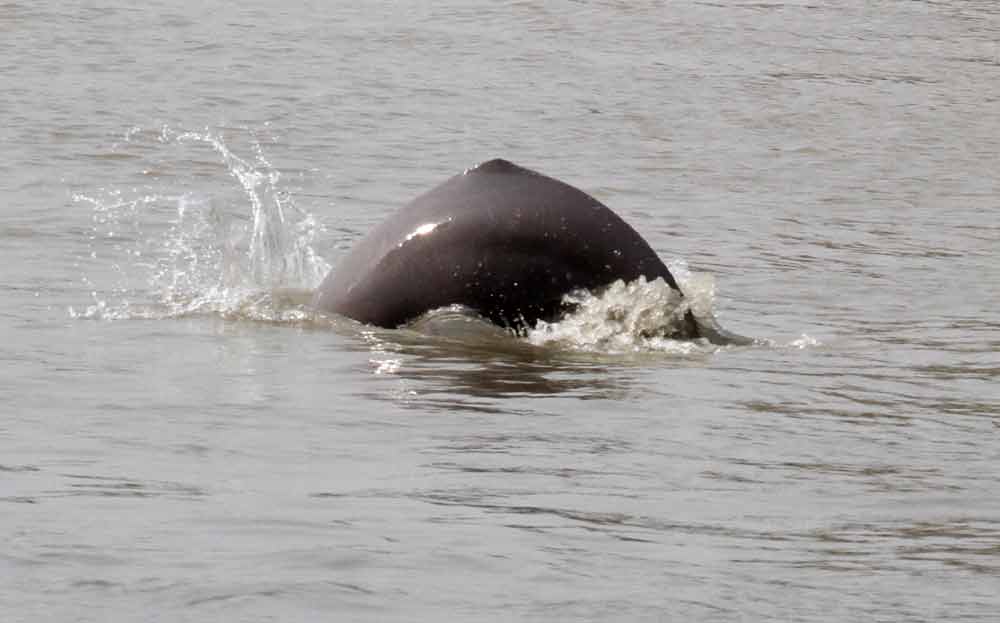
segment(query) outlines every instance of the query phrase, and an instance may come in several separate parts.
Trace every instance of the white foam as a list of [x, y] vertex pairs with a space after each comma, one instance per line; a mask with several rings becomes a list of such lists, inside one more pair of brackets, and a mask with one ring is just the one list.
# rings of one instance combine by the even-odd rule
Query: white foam
[[583, 290], [565, 296], [564, 302], [577, 306], [575, 310], [557, 322], [540, 321], [526, 336], [529, 341], [537, 346], [551, 345], [573, 349], [617, 353], [651, 351], [661, 351], [685, 354], [708, 349], [704, 341], [678, 340], [685, 333], [685, 313], [696, 305], [710, 310], [714, 288], [709, 277], [701, 280], [688, 297], [682, 296], [660, 278], [648, 283], [643, 276], [628, 284], [619, 279], [597, 295]]

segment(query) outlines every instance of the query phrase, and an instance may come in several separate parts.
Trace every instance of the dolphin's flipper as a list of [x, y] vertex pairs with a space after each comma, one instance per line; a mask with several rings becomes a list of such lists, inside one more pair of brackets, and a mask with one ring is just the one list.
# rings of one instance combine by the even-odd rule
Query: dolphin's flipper
[[693, 329], [692, 334], [706, 339], [713, 344], [723, 346], [731, 345], [740, 346], [756, 345], [757, 340], [728, 331], [721, 326], [713, 315], [709, 314], [696, 316], [689, 310], [685, 317], [688, 325]]

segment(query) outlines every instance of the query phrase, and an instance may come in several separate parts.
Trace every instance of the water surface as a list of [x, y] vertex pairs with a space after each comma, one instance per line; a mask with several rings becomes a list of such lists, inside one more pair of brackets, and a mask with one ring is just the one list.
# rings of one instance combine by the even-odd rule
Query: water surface
[[[207, 620], [394, 620], [991, 621], [1000, 609], [1000, 367], [998, 154], [1000, 150], [1000, 11], [993, 2], [629, 3], [406, 4], [369, 2], [354, 9], [258, 0], [236, 4], [0, 3], [0, 293], [0, 536], [0, 618], [6, 621]], [[608, 204], [645, 236], [666, 262], [715, 278], [715, 313], [732, 330], [769, 340], [768, 346], [731, 349], [640, 348], [627, 352], [456, 340], [317, 318], [300, 305], [330, 265], [376, 222], [423, 190], [492, 157], [503, 157], [569, 182]]]

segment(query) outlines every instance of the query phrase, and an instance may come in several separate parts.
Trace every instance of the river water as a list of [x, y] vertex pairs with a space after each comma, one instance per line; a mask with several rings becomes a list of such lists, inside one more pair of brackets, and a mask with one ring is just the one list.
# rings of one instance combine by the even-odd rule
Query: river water
[[[348, 8], [316, 2], [50, 2], [0, 2], [0, 575], [0, 619], [7, 621], [403, 620], [742, 621], [995, 621], [1000, 608], [1000, 11], [991, 1], [679, 2], [362, 3]], [[556, 343], [380, 330], [314, 314], [303, 302], [344, 250], [393, 210], [457, 172], [498, 156], [560, 178], [596, 196], [631, 223], [688, 284], [699, 283], [723, 326], [760, 339], [759, 346], [734, 348], [569, 334]]]

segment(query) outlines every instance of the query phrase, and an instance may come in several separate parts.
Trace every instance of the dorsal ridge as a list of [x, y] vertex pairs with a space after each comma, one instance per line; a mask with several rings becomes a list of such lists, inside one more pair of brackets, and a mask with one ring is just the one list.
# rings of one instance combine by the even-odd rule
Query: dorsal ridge
[[500, 158], [496, 158], [483, 162], [469, 171], [477, 171], [489, 173], [509, 173], [525, 171], [528, 170], [508, 160]]

